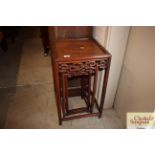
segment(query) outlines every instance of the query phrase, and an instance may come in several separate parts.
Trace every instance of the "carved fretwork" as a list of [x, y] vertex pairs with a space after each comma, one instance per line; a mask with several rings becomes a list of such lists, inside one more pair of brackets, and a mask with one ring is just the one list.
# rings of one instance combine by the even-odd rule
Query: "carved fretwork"
[[108, 59], [104, 59], [104, 60], [91, 61], [79, 62], [67, 63], [63, 63], [59, 64], [59, 72], [62, 73], [63, 73], [69, 77], [78, 76], [85, 75], [89, 75], [89, 74], [93, 75], [95, 73], [96, 69], [101, 70], [105, 69], [107, 67], [107, 63]]

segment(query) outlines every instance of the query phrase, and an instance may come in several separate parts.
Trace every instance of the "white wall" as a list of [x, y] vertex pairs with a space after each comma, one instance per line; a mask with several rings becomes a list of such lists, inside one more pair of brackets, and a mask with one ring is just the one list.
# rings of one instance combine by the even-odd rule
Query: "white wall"
[[[93, 36], [102, 46], [106, 47], [107, 40], [109, 27], [107, 26], [96, 26], [95, 28], [94, 26]], [[101, 93], [100, 84], [102, 83], [98, 82], [97, 85], [97, 90], [96, 97], [99, 104], [100, 102], [101, 97]], [[101, 78], [104, 79], [102, 78], [103, 74], [102, 72], [99, 72], [98, 76], [98, 80], [97, 81], [101, 81]], [[93, 88], [93, 81], [92, 83], [92, 90]]]
[[[123, 60], [127, 42], [128, 38], [129, 31], [130, 27], [95, 27], [94, 32], [94, 36], [98, 42], [100, 42], [112, 55], [111, 68], [110, 70], [108, 83], [105, 101], [104, 108], [112, 108], [114, 101], [117, 88], [121, 70]], [[104, 72], [100, 75], [99, 80], [100, 81], [99, 86], [100, 86], [98, 90], [99, 90], [97, 95], [98, 101], [100, 100], [101, 96], [101, 90], [103, 82], [103, 76]]]
[[149, 112], [154, 111], [155, 107], [155, 27], [132, 27], [130, 32], [128, 44], [123, 67], [119, 86], [116, 97], [115, 103], [115, 107], [117, 111], [124, 123], [125, 125], [126, 123], [126, 113], [129, 112]]
[[101, 45], [106, 46], [107, 37], [108, 29], [110, 27], [106, 26], [98, 26], [94, 27], [93, 35], [94, 37]]
[[107, 91], [105, 101], [105, 108], [110, 108], [113, 106], [116, 93], [118, 86], [118, 84], [120, 76], [122, 66], [126, 49], [128, 38], [130, 27], [120, 26], [114, 26], [109, 29], [110, 33], [109, 31], [108, 39], [106, 47], [108, 50], [112, 55], [111, 68], [110, 67], [109, 81], [107, 87]]

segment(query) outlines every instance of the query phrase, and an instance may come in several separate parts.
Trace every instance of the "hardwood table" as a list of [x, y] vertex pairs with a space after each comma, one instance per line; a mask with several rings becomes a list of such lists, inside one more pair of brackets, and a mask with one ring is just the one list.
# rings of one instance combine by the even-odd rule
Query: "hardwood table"
[[[78, 118], [94, 116], [98, 116], [100, 118], [102, 115], [103, 107], [105, 96], [108, 78], [109, 72], [110, 67], [111, 57], [110, 53], [97, 42], [93, 39], [61, 39], [63, 40], [58, 40], [54, 42], [53, 49], [53, 54], [52, 58], [54, 75], [56, 98], [59, 123], [61, 125], [63, 120], [64, 121]], [[76, 78], [81, 77], [81, 97], [85, 102], [87, 106], [74, 109], [70, 109], [68, 101], [69, 94], [68, 85], [68, 80], [73, 77]], [[100, 104], [95, 97], [96, 93], [97, 82], [98, 76], [99, 71], [103, 71], [101, 70], [105, 70], [103, 82], [102, 95]], [[95, 113], [94, 108], [97, 108]]]

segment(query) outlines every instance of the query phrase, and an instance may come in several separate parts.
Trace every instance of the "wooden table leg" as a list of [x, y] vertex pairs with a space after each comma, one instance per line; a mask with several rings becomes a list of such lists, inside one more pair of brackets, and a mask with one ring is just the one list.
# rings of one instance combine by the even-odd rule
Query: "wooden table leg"
[[98, 68], [96, 65], [96, 68], [94, 78], [93, 91], [91, 105], [90, 112], [93, 113], [93, 111], [95, 100], [96, 90], [97, 86], [98, 72]]
[[65, 117], [66, 111], [66, 105], [65, 107], [66, 103], [66, 79], [64, 74], [62, 72], [62, 104], [61, 104], [63, 115], [63, 119]]
[[68, 77], [64, 74], [62, 72], [62, 96], [63, 98], [62, 103], [63, 117], [65, 117], [65, 116], [68, 112], [69, 111], [68, 104]]
[[61, 110], [61, 104], [60, 89], [60, 85], [59, 70], [59, 65], [56, 63], [55, 62], [54, 69], [54, 76], [55, 86], [56, 98], [56, 102], [58, 114], [59, 121], [59, 125], [62, 125]]
[[85, 94], [85, 77], [83, 75], [81, 78], [81, 98], [84, 98]]
[[101, 101], [99, 109], [99, 118], [101, 118], [103, 109], [103, 106], [105, 98], [106, 91], [108, 79], [110, 67], [111, 59], [110, 57], [107, 65], [107, 68], [105, 69], [105, 73], [103, 78], [104, 82], [103, 81], [102, 95]]
[[68, 103], [68, 78], [69, 77], [65, 76], [65, 98], [66, 96], [65, 103], [65, 107], [67, 114], [69, 110]]
[[[90, 109], [91, 99], [91, 75], [90, 74], [87, 76], [83, 75], [81, 79], [81, 98], [85, 100], [87, 106], [88, 112], [90, 110], [89, 107]], [[88, 94], [86, 96], [86, 90]]]
[[90, 108], [91, 100], [91, 75], [89, 73], [88, 82], [88, 110]]

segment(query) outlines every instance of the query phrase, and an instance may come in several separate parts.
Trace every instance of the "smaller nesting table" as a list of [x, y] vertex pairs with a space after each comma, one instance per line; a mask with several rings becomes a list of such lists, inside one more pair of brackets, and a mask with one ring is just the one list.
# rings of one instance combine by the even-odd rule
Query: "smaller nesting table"
[[[78, 118], [94, 116], [98, 116], [100, 118], [102, 115], [103, 107], [105, 96], [108, 78], [109, 70], [110, 68], [111, 56], [108, 51], [101, 46], [93, 39], [66, 39], [62, 40], [55, 41], [53, 45], [53, 53], [52, 60], [53, 64], [54, 78], [56, 98], [59, 123], [61, 125], [63, 120], [64, 121]], [[69, 92], [68, 87], [68, 79], [73, 78], [81, 78], [81, 99], [85, 100], [86, 106], [84, 107], [76, 108], [71, 110], [68, 103]], [[97, 84], [98, 75], [99, 71], [102, 71], [105, 70], [103, 84], [101, 101], [102, 102], [98, 103], [96, 97], [95, 99], [96, 94]], [[96, 112], [94, 112], [94, 108], [97, 108]]]

